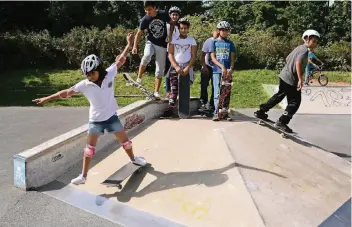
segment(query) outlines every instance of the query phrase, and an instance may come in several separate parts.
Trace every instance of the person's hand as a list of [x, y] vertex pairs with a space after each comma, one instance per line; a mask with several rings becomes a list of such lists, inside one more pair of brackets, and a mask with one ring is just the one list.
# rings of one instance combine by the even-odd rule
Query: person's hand
[[49, 100], [45, 97], [42, 98], [40, 98], [32, 100], [32, 102], [34, 102], [39, 105], [39, 104], [43, 104]]
[[227, 73], [228, 76], [232, 75], [233, 72], [232, 69], [228, 69], [227, 72]]
[[209, 76], [209, 71], [207, 66], [203, 66], [202, 68], [202, 72], [205, 76]]
[[129, 32], [126, 38], [127, 40], [128, 47], [129, 46], [131, 46], [131, 44], [133, 41], [133, 36], [134, 36], [133, 32]]
[[132, 52], [132, 54], [137, 54], [138, 52], [137, 47], [133, 47]]
[[303, 80], [299, 79], [297, 89], [297, 91], [301, 90], [303, 86]]
[[190, 68], [188, 66], [184, 68], [183, 72], [183, 76], [185, 76], [189, 74]]
[[223, 65], [221, 68], [222, 71], [222, 75], [227, 75], [227, 70]]
[[182, 71], [181, 67], [177, 66], [175, 69], [176, 71], [179, 75], [183, 75], [183, 69]]

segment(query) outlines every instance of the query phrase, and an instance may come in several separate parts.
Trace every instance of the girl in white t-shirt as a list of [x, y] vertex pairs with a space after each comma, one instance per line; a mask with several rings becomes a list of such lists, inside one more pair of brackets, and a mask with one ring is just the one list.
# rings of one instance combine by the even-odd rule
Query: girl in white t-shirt
[[[179, 26], [180, 36], [174, 40], [172, 40], [169, 46], [169, 58], [171, 63], [170, 74], [171, 92], [169, 96], [169, 104], [172, 108], [174, 106], [178, 93], [178, 76], [182, 76], [193, 75], [192, 70], [193, 65], [196, 59], [197, 44], [194, 38], [188, 36], [190, 24], [189, 20], [186, 18], [181, 18], [179, 21]], [[192, 77], [190, 81], [193, 81]]]
[[133, 33], [129, 33], [127, 36], [127, 45], [122, 54], [116, 57], [116, 62], [106, 69], [102, 67], [100, 58], [93, 54], [88, 56], [82, 61], [81, 68], [82, 72], [87, 78], [79, 82], [71, 88], [61, 91], [49, 96], [33, 100], [35, 103], [40, 104], [56, 99], [63, 98], [69, 98], [73, 95], [79, 93], [84, 93], [90, 104], [88, 130], [88, 135], [86, 148], [84, 150], [84, 154], [82, 172], [79, 176], [70, 182], [74, 184], [83, 184], [86, 180], [90, 162], [95, 153], [98, 137], [103, 134], [105, 130], [110, 133], [114, 133], [117, 139], [120, 143], [133, 163], [139, 165], [145, 165], [147, 161], [142, 157], [136, 157], [133, 152], [132, 143], [129, 139], [117, 115], [117, 108], [118, 108], [114, 94], [114, 78], [116, 77], [118, 69], [125, 63], [127, 54], [131, 48], [131, 44], [133, 40]]

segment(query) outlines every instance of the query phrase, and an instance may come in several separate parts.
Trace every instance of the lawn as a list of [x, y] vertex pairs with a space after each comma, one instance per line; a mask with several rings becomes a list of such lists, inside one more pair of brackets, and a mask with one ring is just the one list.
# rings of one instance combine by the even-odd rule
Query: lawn
[[[0, 106], [33, 106], [32, 99], [40, 97], [54, 93], [62, 89], [68, 88], [85, 77], [81, 75], [79, 70], [20, 70], [0, 74], [1, 81], [0, 90]], [[278, 76], [275, 71], [265, 70], [245, 70], [243, 71], [235, 71], [234, 76], [234, 83], [231, 96], [231, 108], [247, 108], [256, 107], [261, 103], [265, 101], [268, 97], [261, 85], [264, 84], [278, 84]], [[133, 87], [125, 86], [126, 82], [119, 73], [115, 81], [115, 93], [119, 106], [125, 106], [137, 100], [144, 98], [139, 90]], [[89, 105], [88, 101], [83, 96], [80, 95], [67, 99], [56, 100], [44, 105], [46, 106], [85, 106]], [[349, 72], [326, 72], [329, 78], [329, 82], [344, 82], [350, 84], [351, 80], [351, 76]], [[198, 71], [194, 84], [191, 87], [191, 96], [195, 97], [199, 97], [200, 93], [200, 75]], [[151, 75], [145, 75], [143, 78], [143, 85], [152, 92], [154, 84], [154, 77]], [[159, 93], [165, 98], [165, 90], [162, 85]], [[137, 77], [133, 73], [132, 77]]]

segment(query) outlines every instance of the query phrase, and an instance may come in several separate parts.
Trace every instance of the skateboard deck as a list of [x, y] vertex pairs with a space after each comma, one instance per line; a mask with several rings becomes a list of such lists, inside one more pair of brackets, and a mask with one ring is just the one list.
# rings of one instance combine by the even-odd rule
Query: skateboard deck
[[190, 114], [190, 76], [189, 74], [185, 76], [179, 76], [179, 82], [178, 80], [179, 86], [179, 96], [178, 109], [179, 117], [184, 119], [185, 118], [189, 118]]
[[[222, 75], [220, 89], [220, 94], [219, 98], [218, 109], [217, 111], [219, 119], [224, 119], [225, 117], [229, 118], [230, 110], [229, 105], [230, 101], [230, 97], [228, 97], [231, 91], [233, 83], [232, 80], [232, 74], [227, 73], [226, 75]], [[226, 103], [225, 101], [226, 99]]]
[[141, 172], [143, 166], [141, 166], [134, 164], [131, 162], [129, 163], [128, 163], [122, 167], [109, 177], [103, 182], [101, 184], [112, 187], [117, 187], [121, 190], [122, 189], [122, 185], [121, 184], [126, 178], [130, 176], [137, 171], [140, 172]]
[[127, 82], [126, 86], [132, 86], [136, 87], [142, 91], [142, 92], [146, 97], [146, 99], [151, 100], [156, 100], [155, 96], [145, 88], [141, 85], [136, 82], [128, 73], [124, 73], [122, 74], [124, 78]]
[[289, 133], [283, 130], [276, 127], [274, 126], [275, 122], [269, 119], [264, 120], [256, 117], [258, 119], [257, 124], [261, 125], [265, 124], [266, 125], [270, 127], [268, 128], [270, 128], [279, 133], [280, 133], [281, 137], [285, 138], [289, 136], [296, 138], [295, 134], [296, 136], [297, 134], [293, 132], [294, 133]]

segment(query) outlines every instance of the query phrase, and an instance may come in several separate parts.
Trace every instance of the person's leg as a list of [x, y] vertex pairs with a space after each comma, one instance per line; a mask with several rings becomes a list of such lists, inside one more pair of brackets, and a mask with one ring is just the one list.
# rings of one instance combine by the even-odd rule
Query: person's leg
[[213, 78], [214, 94], [214, 116], [213, 120], [217, 120], [217, 115], [219, 100], [220, 90], [221, 74], [222, 73], [213, 73]]
[[167, 55], [169, 53], [166, 53], [166, 57], [165, 72], [164, 71], [165, 77], [165, 87], [166, 93], [169, 93], [170, 91], [170, 81], [169, 72], [171, 65], [171, 63]]
[[211, 96], [209, 104], [209, 109], [213, 110], [215, 109], [214, 102], [214, 89], [213, 76], [213, 72], [212, 67], [208, 66], [207, 65], [209, 72], [209, 77], [211, 78], [209, 78], [211, 82]]
[[155, 51], [154, 47], [150, 41], [147, 41], [145, 45], [144, 52], [144, 54], [141, 60], [141, 63], [139, 67], [137, 82], [140, 82], [141, 79], [143, 74], [144, 73], [147, 66], [150, 63], [152, 56], [155, 52]]
[[300, 106], [301, 102], [301, 90], [299, 91], [296, 90], [298, 89], [294, 86], [292, 86], [287, 88], [287, 100], [288, 104], [284, 112], [276, 124], [276, 126], [283, 127], [283, 129], [289, 132], [292, 132], [292, 129], [291, 129], [287, 126], [294, 115], [298, 110]]
[[267, 112], [272, 108], [283, 100], [286, 95], [286, 92], [288, 86], [290, 86], [286, 83], [280, 78], [279, 87], [279, 88], [278, 92], [271, 97], [267, 102], [260, 105], [258, 110], [253, 114], [258, 118], [266, 119], [269, 116], [265, 113]]
[[[207, 104], [208, 100], [208, 93], [207, 89], [209, 84], [210, 76], [211, 78], [210, 71], [208, 75], [206, 75], [202, 70], [201, 75], [201, 84], [200, 97], [200, 101], [202, 106]], [[213, 85], [212, 86], [213, 88]]]
[[154, 45], [156, 57], [155, 55], [155, 62], [156, 66], [155, 77], [156, 77], [155, 82], [155, 93], [157, 93], [157, 97], [159, 94], [158, 94], [160, 87], [161, 83], [163, 74], [165, 70], [165, 60], [167, 52], [166, 48]]
[[113, 115], [111, 118], [106, 121], [106, 129], [109, 133], [113, 133], [114, 134], [116, 138], [122, 146], [128, 156], [133, 163], [140, 165], [145, 165], [146, 163], [145, 159], [144, 158], [135, 156], [133, 150], [132, 145], [132, 141], [130, 141], [126, 133], [124, 128], [117, 115]]
[[89, 167], [92, 157], [95, 155], [96, 147], [99, 136], [100, 135], [104, 133], [104, 129], [100, 122], [89, 122], [88, 135], [87, 140], [87, 144], [84, 150], [83, 164], [82, 168], [82, 172], [78, 177], [71, 180], [71, 183], [76, 184], [81, 184], [85, 183], [86, 180]]
[[171, 107], [175, 107], [176, 100], [178, 95], [178, 75], [176, 71], [173, 67], [171, 67], [170, 72], [170, 80], [171, 90], [169, 98], [169, 104]]

